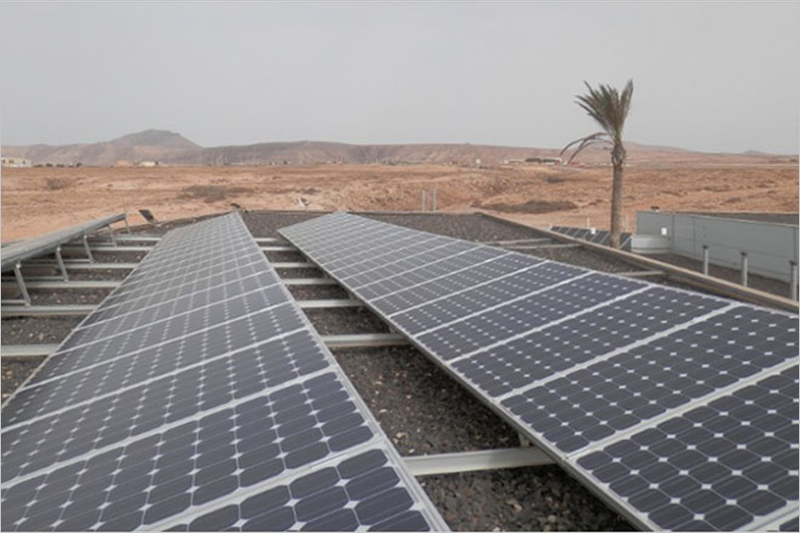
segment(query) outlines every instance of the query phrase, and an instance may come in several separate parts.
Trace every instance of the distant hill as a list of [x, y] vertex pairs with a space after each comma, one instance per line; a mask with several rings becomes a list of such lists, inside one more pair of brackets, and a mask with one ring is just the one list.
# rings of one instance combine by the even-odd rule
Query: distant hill
[[[121, 137], [107, 142], [56, 146], [40, 144], [28, 146], [2, 146], [2, 156], [24, 157], [36, 164], [53, 164], [107, 166], [123, 161], [134, 163], [152, 161], [172, 165], [294, 165], [328, 163], [359, 164], [412, 164], [416, 163], [445, 164], [449, 163], [495, 165], [511, 160], [523, 160], [528, 157], [542, 156], [557, 157], [559, 150], [553, 149], [465, 144], [413, 144], [359, 145], [330, 142], [308, 141], [263, 143], [239, 146], [201, 147], [177, 133], [153, 129]], [[797, 158], [754, 152], [738, 154], [711, 154], [668, 147], [650, 146], [628, 141], [627, 146], [629, 164], [662, 164], [682, 162], [762, 164], [776, 162], [796, 162]], [[610, 160], [607, 151], [600, 148], [591, 148], [580, 155], [575, 161], [588, 164], [605, 164]]]

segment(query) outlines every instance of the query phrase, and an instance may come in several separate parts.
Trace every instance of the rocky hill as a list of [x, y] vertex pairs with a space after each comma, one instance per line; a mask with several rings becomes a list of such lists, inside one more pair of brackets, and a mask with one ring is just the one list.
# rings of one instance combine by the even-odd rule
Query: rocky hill
[[[385, 144], [360, 145], [316, 141], [276, 142], [237, 146], [201, 147], [177, 133], [161, 130], [146, 130], [101, 143], [55, 146], [40, 144], [28, 146], [2, 146], [2, 156], [24, 157], [39, 165], [51, 164], [101, 166], [148, 161], [171, 165], [301, 165], [325, 163], [364, 164], [477, 164], [493, 166], [510, 161], [519, 161], [531, 157], [557, 157], [559, 150], [551, 149], [467, 144]], [[793, 161], [790, 157], [759, 153], [727, 154], [709, 154], [668, 147], [651, 146], [627, 142], [629, 164], [661, 164], [683, 162], [701, 162], [705, 164], [757, 164]], [[576, 161], [587, 164], [606, 164], [610, 157], [603, 148], [592, 148], [582, 153]]]

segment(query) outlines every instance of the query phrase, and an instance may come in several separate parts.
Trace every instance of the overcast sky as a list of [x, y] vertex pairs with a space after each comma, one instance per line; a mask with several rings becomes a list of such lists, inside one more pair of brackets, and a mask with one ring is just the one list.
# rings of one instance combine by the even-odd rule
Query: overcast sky
[[800, 81], [800, 3], [542, 3], [136, 3], [3, 3], [0, 12], [0, 136], [3, 144], [98, 142], [148, 128], [173, 130], [204, 146], [298, 140], [320, 140], [365, 143], [463, 142], [555, 148], [596, 128], [573, 100], [583, 89], [583, 81], [621, 86], [631, 77], [636, 85], [625, 138], [639, 142], [710, 151], [759, 150], [797, 154]]

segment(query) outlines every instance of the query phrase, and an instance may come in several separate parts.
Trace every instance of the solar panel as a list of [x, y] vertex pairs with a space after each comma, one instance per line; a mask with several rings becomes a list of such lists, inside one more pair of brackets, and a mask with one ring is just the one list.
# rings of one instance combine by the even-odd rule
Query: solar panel
[[[608, 246], [610, 233], [605, 230], [594, 230], [594, 234], [591, 229], [560, 226], [552, 226], [551, 231], [564, 234], [574, 238]], [[631, 247], [632, 234], [628, 232], [620, 232], [620, 247], [621, 249], [630, 251]]]
[[2, 529], [7, 530], [252, 529], [316, 529], [363, 528], [443, 529], [447, 528], [353, 389], [248, 232], [238, 213], [197, 223], [168, 233], [133, 273], [69, 337], [2, 409]]
[[33, 238], [15, 242], [3, 247], [0, 263], [2, 272], [12, 269], [18, 262], [50, 253], [55, 251], [58, 246], [65, 243], [92, 233], [115, 222], [126, 220], [126, 214], [120, 213], [52, 232]]
[[[732, 523], [736, 528], [757, 529], [797, 513], [797, 404], [798, 316], [586, 269], [416, 231], [339, 212], [280, 230], [281, 234], [482, 400], [639, 526], [657, 529], [724, 529]], [[685, 500], [652, 496], [666, 492], [659, 482], [682, 485], [699, 469], [711, 468], [730, 447], [756, 459], [774, 477], [750, 491], [752, 480], [735, 469], [723, 475], [726, 490], [743, 492], [743, 498], [687, 494]], [[660, 456], [648, 456], [647, 470], [617, 463], [636, 451], [625, 442], [637, 442], [685, 418], [720, 444], [719, 454], [694, 455], [691, 468], [665, 469], [672, 453], [679, 454], [686, 449], [668, 438]], [[769, 439], [770, 452], [725, 424], [766, 425], [779, 437]], [[697, 416], [741, 396], [747, 408], [717, 412], [724, 420]], [[779, 392], [763, 387], [779, 379]], [[436, 243], [427, 252], [418, 243]], [[701, 484], [699, 490], [724, 495]], [[608, 451], [622, 450], [618, 458]]]

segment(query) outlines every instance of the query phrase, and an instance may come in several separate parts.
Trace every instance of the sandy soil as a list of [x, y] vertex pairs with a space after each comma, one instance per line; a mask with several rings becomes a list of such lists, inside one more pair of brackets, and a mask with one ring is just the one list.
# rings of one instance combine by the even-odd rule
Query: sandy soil
[[[105, 168], [99, 167], [2, 169], [2, 241], [32, 236], [117, 211], [128, 211], [132, 223], [143, 223], [137, 209], [148, 208], [161, 220], [230, 210], [232, 201], [248, 209], [282, 209], [419, 210], [422, 189], [436, 189], [440, 211], [490, 211], [538, 226], [549, 224], [607, 226], [612, 171], [607, 167], [554, 167], [527, 165], [492, 168], [474, 168], [439, 165], [394, 166], [350, 165], [321, 165], [317, 166]], [[636, 210], [657, 206], [664, 210], [701, 210], [798, 212], [798, 165], [758, 165], [720, 165], [630, 166], [625, 173], [625, 215], [629, 228], [633, 230]]]

